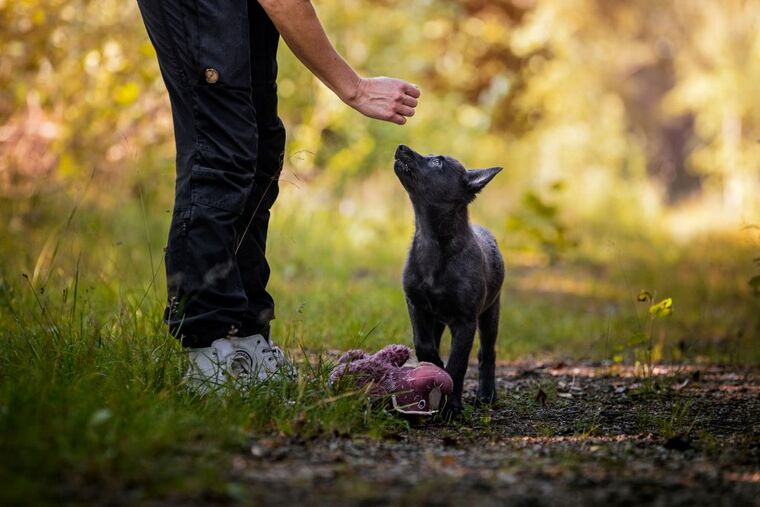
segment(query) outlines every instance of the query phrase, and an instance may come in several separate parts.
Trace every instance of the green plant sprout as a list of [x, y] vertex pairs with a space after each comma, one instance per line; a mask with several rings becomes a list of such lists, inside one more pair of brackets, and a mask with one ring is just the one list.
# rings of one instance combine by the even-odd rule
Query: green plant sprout
[[650, 379], [653, 374], [653, 361], [652, 356], [654, 335], [655, 323], [657, 319], [670, 316], [673, 312], [673, 302], [671, 297], [666, 298], [655, 303], [655, 295], [645, 290], [641, 290], [637, 297], [637, 301], [649, 304], [648, 311], [649, 320], [648, 324], [647, 341], [647, 375]]

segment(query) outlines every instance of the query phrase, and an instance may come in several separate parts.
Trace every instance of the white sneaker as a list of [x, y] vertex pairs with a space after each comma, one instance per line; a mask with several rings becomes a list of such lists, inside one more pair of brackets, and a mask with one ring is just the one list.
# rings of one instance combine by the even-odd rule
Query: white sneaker
[[189, 349], [190, 364], [185, 376], [186, 385], [201, 395], [220, 388], [228, 381], [227, 370], [228, 360], [233, 356], [235, 351], [230, 340], [222, 338], [214, 341], [209, 347]]
[[296, 374], [295, 368], [279, 347], [272, 345], [269, 339], [260, 334], [237, 338], [229, 338], [234, 348], [234, 354], [228, 361], [230, 374], [236, 378], [248, 378], [252, 381], [265, 381], [277, 375], [281, 375], [290, 379], [295, 378]]
[[215, 340], [210, 347], [190, 349], [190, 364], [184, 379], [189, 387], [201, 395], [220, 388], [230, 381], [235, 382], [237, 388], [246, 388], [251, 382], [268, 380], [278, 374], [290, 379], [294, 379], [297, 371], [280, 348], [271, 345], [268, 339], [259, 334], [241, 338], [224, 338]]

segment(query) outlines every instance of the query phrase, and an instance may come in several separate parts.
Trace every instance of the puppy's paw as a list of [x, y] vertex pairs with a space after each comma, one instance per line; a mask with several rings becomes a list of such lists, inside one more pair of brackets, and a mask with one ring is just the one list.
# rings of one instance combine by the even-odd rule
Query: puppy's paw
[[455, 399], [452, 397], [447, 397], [444, 405], [441, 410], [441, 416], [444, 420], [449, 421], [461, 418], [463, 413], [463, 407], [461, 399]]
[[497, 395], [495, 387], [491, 386], [479, 386], [477, 393], [477, 399], [478, 403], [488, 405], [493, 405], [497, 400]]

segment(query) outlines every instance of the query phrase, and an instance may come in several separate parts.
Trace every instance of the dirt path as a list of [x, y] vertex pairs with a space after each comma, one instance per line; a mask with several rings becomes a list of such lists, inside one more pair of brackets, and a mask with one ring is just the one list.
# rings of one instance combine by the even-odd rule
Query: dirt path
[[[498, 370], [500, 401], [494, 408], [475, 408], [467, 423], [445, 425], [424, 420], [394, 439], [381, 441], [341, 438], [305, 443], [270, 439], [251, 442], [251, 450], [240, 454], [233, 462], [233, 476], [253, 491], [246, 492], [266, 504], [349, 505], [560, 505], [760, 505], [760, 371], [709, 367], [658, 368], [650, 382], [635, 377], [631, 369], [586, 365], [503, 364]], [[467, 390], [474, 392], [474, 378], [469, 377]]]

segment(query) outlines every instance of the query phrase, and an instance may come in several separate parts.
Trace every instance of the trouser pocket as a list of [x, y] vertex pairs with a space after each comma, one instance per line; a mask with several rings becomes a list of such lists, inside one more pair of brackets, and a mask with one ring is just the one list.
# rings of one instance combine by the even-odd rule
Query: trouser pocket
[[193, 204], [217, 208], [231, 212], [237, 215], [242, 213], [250, 193], [253, 182], [254, 172], [243, 173], [212, 168], [198, 165], [194, 165], [191, 169], [191, 200]]

